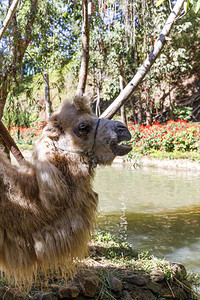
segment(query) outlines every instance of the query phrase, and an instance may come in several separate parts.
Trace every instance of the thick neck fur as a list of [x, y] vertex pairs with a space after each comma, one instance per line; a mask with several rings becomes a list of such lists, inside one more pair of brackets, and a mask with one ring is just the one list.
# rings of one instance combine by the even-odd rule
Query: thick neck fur
[[[39, 184], [40, 197], [45, 203], [45, 199], [48, 195], [52, 194], [53, 196], [57, 195], [57, 199], [52, 200], [56, 203], [66, 201], [66, 197], [71, 198], [78, 186], [79, 190], [84, 189], [84, 192], [87, 185], [88, 192], [92, 192], [91, 181], [93, 178], [93, 171], [91, 174], [89, 171], [89, 166], [82, 159], [80, 154], [57, 151], [52, 141], [48, 138], [41, 140], [36, 147], [34, 155], [34, 162], [36, 173], [36, 177]], [[40, 188], [40, 183], [42, 185]]]
[[78, 154], [64, 154], [54, 150], [50, 149], [52, 145], [44, 141], [40, 142], [35, 148], [33, 164], [27, 163], [20, 167], [12, 166], [6, 157], [0, 156], [0, 186], [3, 192], [0, 196], [0, 268], [9, 274], [11, 273], [18, 277], [18, 271], [23, 272], [20, 276], [24, 277], [31, 276], [32, 272], [40, 267], [44, 270], [53, 267], [61, 262], [64, 264], [63, 259], [66, 260], [66, 266], [69, 266], [68, 260], [81, 257], [85, 254], [91, 230], [93, 230], [98, 200], [97, 194], [92, 190], [91, 181], [93, 174], [90, 174], [88, 165], [83, 162]]
[[[36, 215], [42, 215], [41, 220], [42, 221], [43, 218], [45, 223], [47, 219], [50, 221], [57, 216], [61, 215], [64, 210], [70, 207], [71, 210], [77, 206], [83, 207], [86, 203], [90, 204], [92, 209], [96, 210], [97, 202], [97, 197], [93, 191], [91, 182], [93, 178], [93, 170], [90, 174], [88, 165], [84, 162], [79, 154], [58, 152], [54, 149], [51, 149], [53, 143], [48, 143], [44, 139], [42, 144], [41, 142], [37, 145], [33, 156], [34, 160], [33, 164], [27, 163], [20, 167], [12, 166], [9, 161], [5, 158], [1, 166], [2, 174], [4, 174], [4, 185], [6, 185], [8, 190], [7, 196], [5, 195], [5, 200], [11, 196], [11, 199], [19, 199], [22, 207], [31, 206]], [[16, 197], [12, 197], [12, 193], [18, 196]], [[0, 200], [3, 200], [3, 197]]]

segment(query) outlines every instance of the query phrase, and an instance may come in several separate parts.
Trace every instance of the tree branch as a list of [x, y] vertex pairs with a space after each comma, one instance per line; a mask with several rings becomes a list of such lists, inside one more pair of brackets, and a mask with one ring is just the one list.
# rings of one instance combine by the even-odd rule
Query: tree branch
[[19, 0], [13, 0], [13, 1], [10, 7], [9, 8], [7, 15], [4, 21], [1, 29], [0, 30], [0, 40], [1, 40], [10, 23], [15, 12], [18, 4]]
[[111, 119], [120, 108], [129, 98], [134, 91], [144, 78], [159, 55], [164, 46], [166, 39], [166, 38], [169, 34], [172, 28], [174, 23], [182, 8], [184, 1], [185, 0], [177, 0], [177, 1], [163, 28], [161, 32], [159, 37], [155, 43], [154, 47], [143, 64], [138, 70], [134, 77], [133, 78], [114, 101], [105, 111], [101, 116], [102, 117], [106, 118]]

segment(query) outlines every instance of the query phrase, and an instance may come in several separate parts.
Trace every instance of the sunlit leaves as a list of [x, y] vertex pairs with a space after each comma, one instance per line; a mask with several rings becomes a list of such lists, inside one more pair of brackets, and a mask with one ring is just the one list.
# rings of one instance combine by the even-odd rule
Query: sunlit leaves
[[165, 0], [158, 0], [156, 3], [156, 7], [160, 6]]
[[[192, 8], [196, 14], [200, 9], [200, 0], [187, 0], [186, 2], [185, 0], [184, 7], [185, 12], [186, 12], [190, 9]], [[155, 6], [156, 4], [156, 7], [160, 6], [165, 0], [157, 0]]]
[[193, 0], [193, 8], [195, 13], [197, 13], [199, 11], [200, 7], [200, 0]]

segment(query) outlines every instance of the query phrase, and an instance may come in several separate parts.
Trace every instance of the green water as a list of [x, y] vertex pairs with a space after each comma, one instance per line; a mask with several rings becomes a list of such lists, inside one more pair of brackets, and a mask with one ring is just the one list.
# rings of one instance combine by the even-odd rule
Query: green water
[[94, 186], [99, 195], [99, 209], [98, 228], [106, 230], [121, 237], [132, 244], [137, 251], [143, 250], [162, 258], [172, 261], [181, 262], [189, 269], [196, 272], [200, 272], [200, 196], [199, 192], [200, 182], [200, 172], [195, 172], [175, 171], [156, 169], [151, 168], [135, 169], [131, 167], [124, 167], [119, 165], [115, 165], [111, 167], [98, 168], [96, 176]]

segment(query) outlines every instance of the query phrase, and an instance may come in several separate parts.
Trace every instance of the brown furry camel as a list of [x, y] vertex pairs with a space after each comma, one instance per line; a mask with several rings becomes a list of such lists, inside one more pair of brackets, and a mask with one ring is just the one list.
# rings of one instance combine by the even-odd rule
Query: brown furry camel
[[50, 118], [47, 125], [43, 130], [43, 134], [35, 144], [32, 163], [25, 162], [19, 167], [12, 165], [1, 150], [0, 161], [0, 269], [20, 280], [26, 279], [31, 280], [32, 276], [39, 270], [56, 269], [60, 264], [70, 269], [74, 260], [81, 258], [86, 252], [91, 230], [93, 229], [98, 200], [97, 194], [93, 191], [91, 181], [94, 174], [94, 168], [97, 164], [102, 165], [110, 164], [116, 156], [126, 154], [131, 150], [130, 146], [118, 145], [122, 141], [130, 140], [131, 136], [126, 126], [120, 122], [101, 119], [92, 114], [88, 102], [85, 98], [76, 96], [72, 101], [65, 101], [61, 106]]

